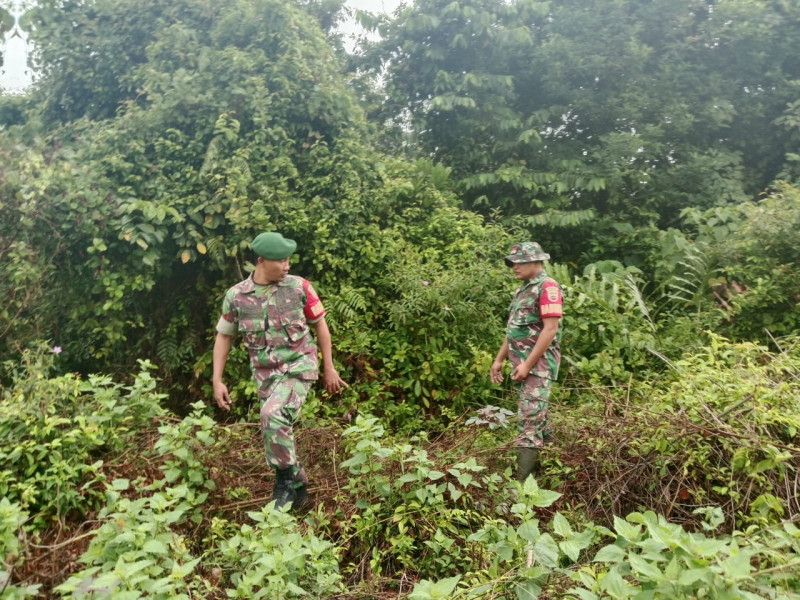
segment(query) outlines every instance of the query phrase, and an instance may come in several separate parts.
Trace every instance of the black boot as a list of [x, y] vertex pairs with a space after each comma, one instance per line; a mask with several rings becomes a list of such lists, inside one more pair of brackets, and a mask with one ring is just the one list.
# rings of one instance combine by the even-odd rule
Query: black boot
[[292, 504], [296, 498], [296, 492], [294, 486], [294, 480], [291, 467], [284, 469], [276, 469], [276, 475], [273, 493], [273, 499], [275, 502], [275, 508], [280, 509], [288, 504]]
[[529, 448], [525, 447], [518, 449], [517, 464], [517, 481], [523, 483], [529, 475], [535, 474], [538, 469], [539, 463], [539, 448]]
[[296, 488], [295, 489], [295, 500], [292, 507], [292, 512], [304, 512], [312, 508], [313, 503], [306, 486], [303, 484]]

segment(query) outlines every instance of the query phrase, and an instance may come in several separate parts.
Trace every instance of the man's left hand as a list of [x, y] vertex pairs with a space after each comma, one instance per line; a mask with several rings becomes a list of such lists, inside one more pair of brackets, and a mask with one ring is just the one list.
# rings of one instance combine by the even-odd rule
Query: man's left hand
[[348, 388], [348, 384], [343, 380], [340, 377], [338, 373], [334, 368], [323, 372], [323, 383], [324, 387], [329, 394], [332, 394], [341, 392], [343, 387]]
[[516, 366], [513, 370], [510, 376], [513, 381], [520, 382], [524, 381], [528, 376], [530, 372], [530, 368], [523, 363]]

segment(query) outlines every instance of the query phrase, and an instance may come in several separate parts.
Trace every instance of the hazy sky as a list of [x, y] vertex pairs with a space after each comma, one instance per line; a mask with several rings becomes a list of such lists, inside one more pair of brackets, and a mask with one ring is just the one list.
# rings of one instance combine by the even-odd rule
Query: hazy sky
[[352, 7], [373, 12], [385, 12], [390, 13], [400, 4], [400, 0], [349, 0], [346, 4]]
[[31, 83], [31, 75], [26, 68], [27, 46], [27, 33], [20, 28], [16, 19], [25, 13], [24, 3], [19, 0], [0, 0], [0, 6], [11, 14], [15, 19], [14, 25], [0, 37], [0, 51], [3, 55], [3, 64], [0, 68], [0, 90], [21, 91]]
[[[373, 12], [382, 12], [391, 14], [401, 3], [401, 0], [347, 0], [346, 5], [353, 8]], [[355, 38], [360, 28], [355, 21], [351, 19], [342, 24], [339, 29], [346, 34], [345, 47], [348, 51], [352, 51], [355, 44]], [[406, 0], [409, 4], [411, 0]]]

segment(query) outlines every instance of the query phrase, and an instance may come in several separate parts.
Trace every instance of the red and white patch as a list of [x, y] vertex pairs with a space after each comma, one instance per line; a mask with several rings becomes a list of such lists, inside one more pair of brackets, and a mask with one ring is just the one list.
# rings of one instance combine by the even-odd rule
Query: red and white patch
[[544, 289], [541, 297], [540, 310], [540, 315], [542, 318], [555, 317], [561, 317], [563, 314], [563, 300], [560, 289], [556, 283], [551, 281], [544, 282]]
[[304, 314], [307, 319], [312, 321], [320, 318], [325, 314], [325, 310], [320, 299], [316, 293], [312, 285], [306, 280], [304, 280], [303, 285], [306, 295], [306, 302], [304, 308]]
[[325, 312], [324, 308], [321, 301], [317, 300], [315, 304], [309, 307], [307, 305], [307, 316], [313, 319], [322, 316]]

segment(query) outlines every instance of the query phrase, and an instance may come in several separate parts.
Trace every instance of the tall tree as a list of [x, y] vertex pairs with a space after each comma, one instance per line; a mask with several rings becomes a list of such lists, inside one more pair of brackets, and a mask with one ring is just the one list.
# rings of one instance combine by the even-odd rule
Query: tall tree
[[[43, 75], [32, 97], [31, 121], [7, 139], [3, 179], [11, 202], [4, 207], [17, 216], [15, 230], [6, 229], [2, 238], [23, 240], [40, 255], [54, 260], [61, 277], [49, 283], [64, 308], [65, 326], [49, 331], [69, 340], [71, 357], [83, 357], [86, 365], [97, 357], [128, 361], [132, 342], [139, 343], [142, 355], [153, 355], [153, 345], [162, 344], [161, 356], [179, 364], [187, 355], [170, 351], [170, 344], [191, 348], [181, 336], [203, 336], [214, 284], [221, 271], [243, 262], [243, 244], [262, 228], [278, 227], [305, 241], [307, 268], [324, 272], [336, 249], [312, 258], [316, 230], [324, 224], [332, 230], [359, 216], [362, 187], [371, 188], [378, 182], [368, 128], [340, 73], [340, 64], [315, 18], [290, 2], [279, 0], [239, 0], [229, 3], [188, 0], [131, 3], [68, 1], [41, 5], [36, 17], [36, 41], [42, 61]], [[25, 154], [14, 158], [14, 135]]]
[[[468, 386], [478, 345], [487, 344], [495, 329], [489, 316], [501, 303], [462, 273], [469, 269], [478, 280], [505, 275], [495, 258], [507, 245], [506, 235], [457, 207], [447, 170], [427, 161], [403, 162], [376, 151], [373, 132], [342, 74], [342, 63], [317, 20], [288, 0], [236, 0], [228, 4], [195, 0], [150, 1], [145, 50], [122, 57], [103, 53], [85, 58], [73, 48], [127, 46], [141, 41], [130, 26], [142, 15], [139, 5], [75, 1], [62, 13], [54, 5], [40, 12], [37, 33], [43, 56], [66, 57], [119, 79], [76, 76], [76, 86], [59, 69], [47, 68], [30, 106], [28, 123], [10, 128], [0, 142], [0, 274], [14, 273], [0, 288], [11, 303], [0, 315], [0, 356], [15, 342], [43, 336], [64, 348], [60, 361], [75, 371], [126, 369], [138, 357], [152, 359], [181, 391], [187, 388], [194, 370], [208, 368], [211, 333], [225, 288], [247, 275], [249, 240], [262, 230], [277, 229], [299, 242], [292, 269], [313, 280], [330, 310], [330, 321], [354, 364], [382, 371], [391, 393], [429, 398], [444, 384]], [[457, 320], [465, 326], [461, 335], [445, 335]], [[421, 353], [407, 351], [417, 342], [428, 344]], [[233, 357], [231, 363], [247, 370], [245, 362]]]
[[632, 261], [641, 259], [648, 243], [630, 237], [642, 227], [678, 225], [682, 208], [741, 202], [762, 190], [782, 169], [796, 142], [778, 120], [796, 96], [800, 65], [800, 8], [790, 2], [749, 0], [690, 1], [658, 0], [567, 0], [556, 2], [481, 0], [421, 0], [382, 26], [383, 39], [367, 50], [362, 70], [385, 79], [386, 98], [378, 114], [406, 138], [409, 129], [420, 151], [452, 167], [467, 206], [488, 210], [498, 208], [534, 229], [574, 259], [587, 250], [594, 257], [622, 252]]

